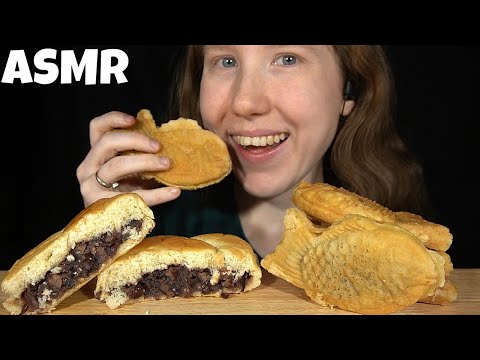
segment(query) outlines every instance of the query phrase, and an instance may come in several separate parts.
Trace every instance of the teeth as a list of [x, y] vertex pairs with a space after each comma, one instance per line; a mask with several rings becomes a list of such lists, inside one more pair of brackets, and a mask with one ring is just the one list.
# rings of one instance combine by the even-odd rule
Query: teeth
[[269, 145], [278, 144], [285, 140], [289, 135], [283, 133], [279, 134], [259, 137], [237, 136], [233, 137], [237, 143], [243, 146], [250, 146], [263, 147]]

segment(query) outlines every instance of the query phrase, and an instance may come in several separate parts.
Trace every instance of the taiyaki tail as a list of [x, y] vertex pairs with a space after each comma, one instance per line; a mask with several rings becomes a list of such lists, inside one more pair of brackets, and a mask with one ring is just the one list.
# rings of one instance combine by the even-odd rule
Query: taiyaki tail
[[434, 223], [424, 219], [419, 215], [406, 212], [395, 212], [395, 224], [411, 232], [420, 239], [427, 248], [444, 252], [448, 250], [452, 243], [453, 239], [453, 235], [448, 228], [440, 224]]
[[284, 222], [285, 227], [282, 240], [276, 248], [274, 252], [266, 256], [261, 262], [262, 267], [271, 273], [289, 282], [298, 287], [303, 288], [304, 284], [302, 277], [302, 270], [301, 263], [307, 251], [313, 246], [313, 242], [315, 238], [315, 234], [321, 233], [309, 219], [304, 212], [296, 208], [291, 208], [286, 211]]
[[445, 278], [449, 278], [448, 277], [452, 272], [454, 270], [453, 263], [452, 263], [450, 255], [445, 252], [441, 251], [435, 251], [437, 254], [441, 256], [444, 260], [444, 264]]
[[446, 305], [456, 300], [458, 295], [455, 287], [451, 280], [447, 279], [443, 286], [435, 289], [434, 293], [419, 300], [419, 302], [431, 304], [442, 305]]

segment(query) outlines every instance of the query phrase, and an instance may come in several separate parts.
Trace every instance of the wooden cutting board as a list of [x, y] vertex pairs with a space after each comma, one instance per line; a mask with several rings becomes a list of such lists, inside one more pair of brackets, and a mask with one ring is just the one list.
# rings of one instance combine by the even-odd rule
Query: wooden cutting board
[[[290, 315], [355, 314], [350, 312], [338, 309], [324, 308], [309, 299], [302, 290], [264, 271], [261, 285], [249, 292], [230, 296], [228, 299], [203, 297], [183, 299], [179, 298], [138, 303], [124, 306], [111, 311], [105, 304], [93, 298], [94, 283], [92, 281], [63, 301], [51, 314], [76, 315], [93, 315], [97, 314], [114, 315], [128, 314], [145, 315], [168, 314], [176, 315], [185, 314], [262, 314]], [[458, 289], [458, 299], [454, 302], [445, 306], [417, 303], [405, 309], [399, 314], [480, 314], [480, 269], [455, 269], [450, 278]], [[9, 313], [0, 305], [0, 315], [6, 315]], [[0, 302], [5, 301], [6, 295], [1, 291], [0, 296]], [[0, 271], [0, 282], [5, 275], [6, 271]]]

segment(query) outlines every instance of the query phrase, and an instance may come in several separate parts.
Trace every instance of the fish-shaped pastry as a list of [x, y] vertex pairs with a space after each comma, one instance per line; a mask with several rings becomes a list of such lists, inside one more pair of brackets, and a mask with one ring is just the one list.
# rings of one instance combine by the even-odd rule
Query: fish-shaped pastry
[[[141, 109], [137, 115], [135, 125], [127, 130], [114, 130], [118, 131], [136, 131], [156, 140], [162, 145], [156, 155], [163, 156], [170, 158], [171, 165], [168, 170], [144, 172], [140, 174], [143, 179], [152, 179], [159, 183], [169, 186], [175, 186], [185, 190], [195, 190], [215, 184], [223, 180], [232, 171], [232, 163], [226, 143], [216, 134], [201, 127], [196, 120], [181, 118], [164, 123], [158, 128], [149, 109]], [[123, 152], [123, 154], [134, 155], [142, 152], [136, 150]]]
[[298, 184], [294, 190], [292, 198], [294, 204], [300, 208], [311, 217], [330, 224], [340, 220], [345, 216], [349, 214], [356, 214], [368, 217], [378, 221], [385, 222], [397, 225], [411, 232], [418, 237], [427, 248], [435, 250], [444, 251], [448, 250], [452, 243], [453, 237], [449, 229], [442, 225], [424, 219], [419, 215], [403, 211], [401, 212], [395, 212], [374, 201], [343, 188], [320, 182], [316, 183], [311, 183], [303, 181]]
[[289, 208], [284, 218], [285, 229], [281, 241], [274, 251], [261, 261], [261, 265], [269, 272], [303, 289], [312, 300], [323, 306], [335, 306], [342, 309], [364, 314], [385, 314], [397, 312], [431, 295], [445, 284], [445, 260], [443, 256], [426, 248], [416, 236], [394, 224], [380, 222], [361, 215], [347, 215], [324, 230], [320, 232], [301, 209]]

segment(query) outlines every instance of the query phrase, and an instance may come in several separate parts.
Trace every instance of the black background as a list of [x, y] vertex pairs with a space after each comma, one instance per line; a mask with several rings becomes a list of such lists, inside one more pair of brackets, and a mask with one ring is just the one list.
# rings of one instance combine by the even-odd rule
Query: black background
[[[113, 78], [110, 85], [85, 85], [81, 82], [65, 85], [59, 84], [59, 80], [50, 85], [26, 84], [0, 84], [2, 130], [1, 153], [1, 184], [3, 212], [0, 224], [2, 231], [0, 238], [0, 269], [8, 269], [16, 259], [50, 235], [64, 227], [83, 207], [75, 171], [89, 150], [88, 125], [92, 118], [112, 110], [124, 111], [133, 115], [141, 108], [150, 108], [158, 122], [164, 120], [170, 81], [174, 65], [184, 47], [172, 45], [151, 46], [108, 44], [103, 45], [19, 46], [9, 44], [0, 49], [0, 71], [2, 76], [10, 50], [25, 49], [33, 73], [33, 55], [42, 48], [53, 47], [59, 50], [75, 49], [78, 61], [86, 48], [109, 49], [122, 49], [129, 56], [129, 65], [125, 73], [128, 83], [118, 85]], [[480, 248], [477, 228], [480, 222], [477, 215], [479, 203], [476, 173], [478, 164], [474, 122], [479, 121], [477, 92], [480, 81], [480, 47], [472, 45], [390, 45], [385, 47], [390, 58], [395, 77], [398, 96], [398, 126], [401, 133], [423, 165], [430, 197], [435, 213], [431, 219], [450, 228], [455, 237], [449, 252], [456, 268], [480, 267]]]

